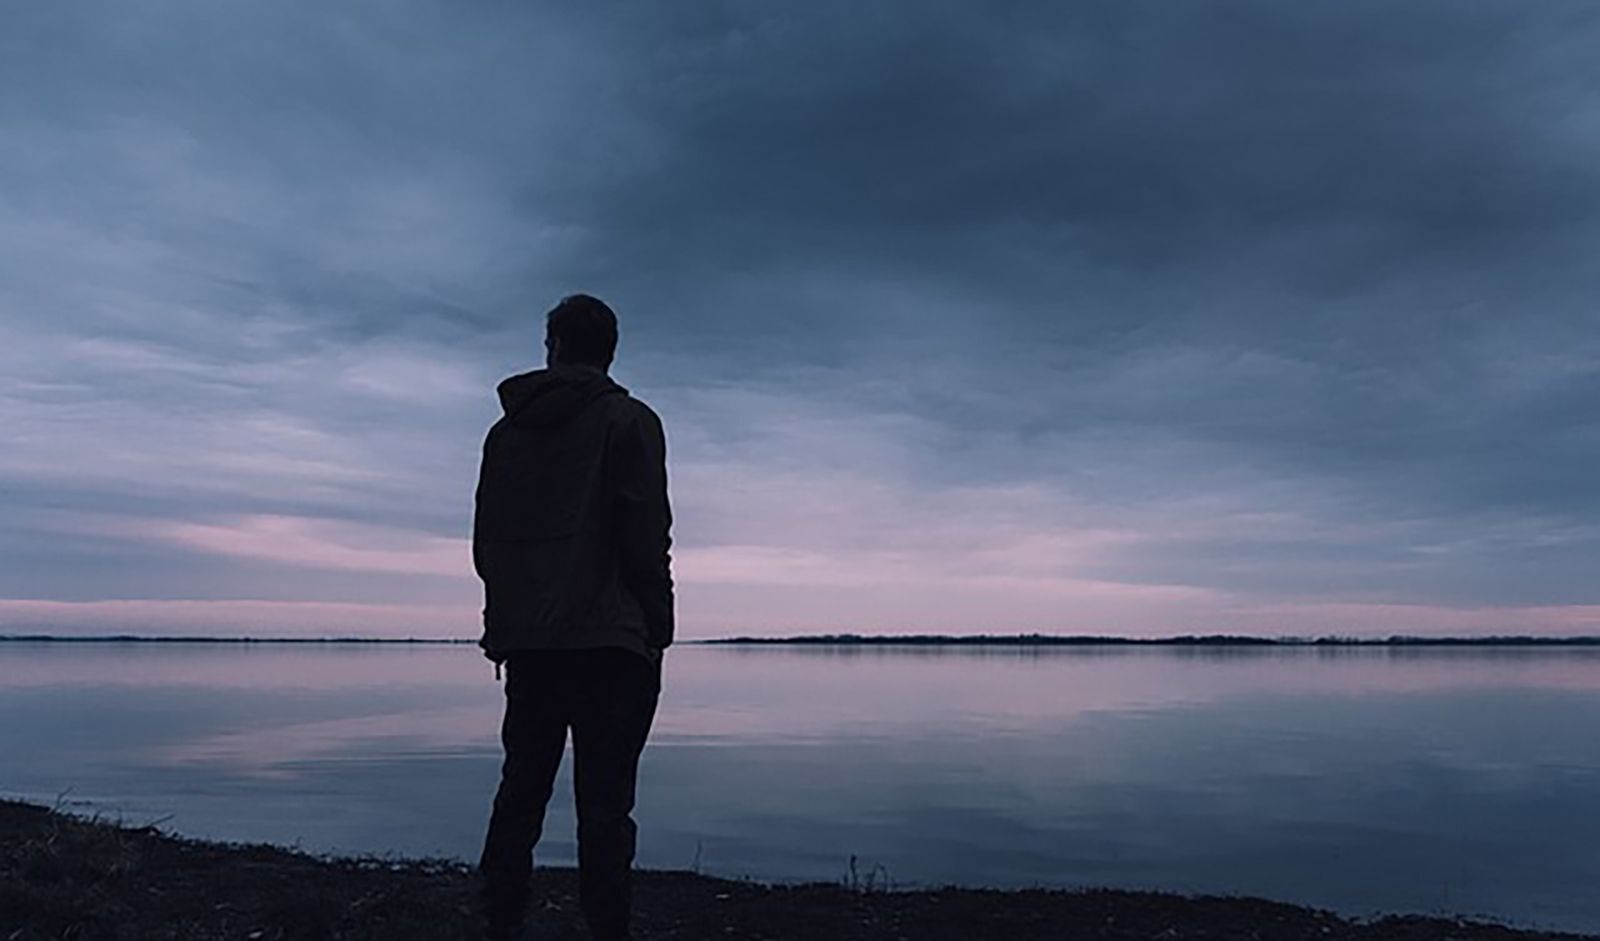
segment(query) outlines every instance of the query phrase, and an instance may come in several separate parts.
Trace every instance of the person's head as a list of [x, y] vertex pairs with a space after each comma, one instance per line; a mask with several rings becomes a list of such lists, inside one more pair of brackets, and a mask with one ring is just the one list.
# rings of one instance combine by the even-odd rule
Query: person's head
[[616, 315], [603, 301], [586, 294], [573, 294], [562, 299], [547, 315], [546, 349], [548, 365], [567, 364], [580, 364], [607, 370], [613, 359], [618, 339], [618, 329]]

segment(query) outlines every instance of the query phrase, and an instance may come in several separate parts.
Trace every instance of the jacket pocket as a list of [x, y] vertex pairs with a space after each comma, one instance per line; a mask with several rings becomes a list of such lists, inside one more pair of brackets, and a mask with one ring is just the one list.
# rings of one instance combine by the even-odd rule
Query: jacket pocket
[[563, 624], [571, 619], [566, 610], [570, 605], [571, 581], [567, 571], [573, 539], [555, 536], [544, 540], [492, 541], [479, 543], [479, 563], [485, 589], [485, 614], [484, 619], [486, 647], [495, 650], [510, 650], [547, 640], [562, 630]]

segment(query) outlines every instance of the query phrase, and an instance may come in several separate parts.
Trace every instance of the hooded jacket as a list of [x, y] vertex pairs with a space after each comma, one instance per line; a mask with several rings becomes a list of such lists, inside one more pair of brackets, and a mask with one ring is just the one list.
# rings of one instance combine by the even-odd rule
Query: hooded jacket
[[623, 647], [653, 659], [674, 640], [673, 586], [670, 571], [670, 510], [667, 491], [664, 433], [658, 415], [597, 368], [560, 364], [505, 379], [497, 388], [504, 414], [487, 433], [476, 496], [473, 542], [474, 565], [485, 586], [484, 630], [480, 645], [496, 663], [521, 650]]

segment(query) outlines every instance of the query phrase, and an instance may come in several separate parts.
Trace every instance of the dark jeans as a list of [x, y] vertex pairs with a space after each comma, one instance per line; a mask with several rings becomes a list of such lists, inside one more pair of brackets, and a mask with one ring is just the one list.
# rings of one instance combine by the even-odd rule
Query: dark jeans
[[505, 687], [507, 701], [501, 733], [506, 757], [480, 864], [486, 918], [493, 929], [520, 923], [528, 901], [533, 848], [539, 836], [570, 727], [572, 736], [578, 836], [580, 903], [596, 939], [627, 938], [630, 915], [630, 871], [635, 852], [636, 826], [632, 818], [638, 764], [655, 712], [660, 686], [660, 665], [619, 647], [578, 650], [532, 651], [515, 654], [508, 660]]

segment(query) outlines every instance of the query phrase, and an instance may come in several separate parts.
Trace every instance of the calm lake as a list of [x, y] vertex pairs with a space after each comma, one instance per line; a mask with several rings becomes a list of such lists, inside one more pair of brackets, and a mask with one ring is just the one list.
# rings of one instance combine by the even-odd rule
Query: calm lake
[[[857, 878], [905, 884], [1112, 886], [1268, 896], [1358, 914], [1399, 911], [1481, 914], [1528, 924], [1600, 933], [1600, 649], [1146, 649], [682, 648], [669, 651], [661, 709], [640, 776], [640, 865], [775, 880], [841, 880], [856, 857]], [[196, 836], [292, 844], [314, 851], [475, 857], [497, 773], [500, 688], [473, 647], [340, 645], [290, 646], [0, 643], [0, 795], [71, 804]], [[570, 781], [565, 768], [541, 848], [542, 861], [569, 864], [575, 859]]]

